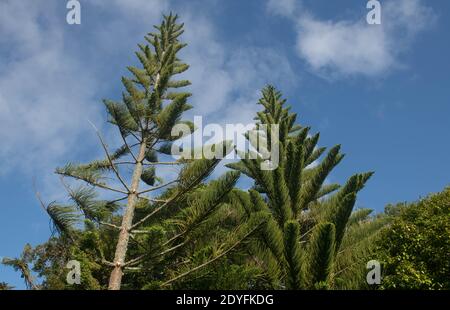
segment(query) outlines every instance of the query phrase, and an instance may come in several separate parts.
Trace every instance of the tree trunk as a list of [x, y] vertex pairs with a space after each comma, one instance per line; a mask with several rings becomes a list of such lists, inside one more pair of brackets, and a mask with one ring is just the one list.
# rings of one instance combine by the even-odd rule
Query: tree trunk
[[127, 206], [122, 219], [122, 222], [115, 253], [114, 262], [114, 267], [111, 273], [108, 288], [110, 290], [119, 290], [121, 286], [121, 282], [123, 273], [123, 264], [124, 266], [129, 241], [130, 231], [133, 221], [135, 208], [141, 175], [142, 175], [143, 165], [142, 163], [144, 159], [147, 145], [145, 138], [140, 145], [139, 153], [133, 174], [131, 183], [130, 192], [128, 196]]

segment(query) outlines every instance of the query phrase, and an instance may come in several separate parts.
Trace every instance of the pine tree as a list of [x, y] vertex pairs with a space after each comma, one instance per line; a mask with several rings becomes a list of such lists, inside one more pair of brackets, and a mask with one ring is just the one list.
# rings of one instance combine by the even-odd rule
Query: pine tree
[[[180, 117], [183, 112], [191, 108], [186, 102], [190, 94], [186, 92], [170, 91], [189, 85], [189, 81], [181, 80], [174, 80], [175, 75], [184, 72], [189, 67], [176, 57], [177, 53], [186, 45], [177, 40], [183, 31], [182, 25], [176, 24], [176, 16], [168, 15], [157, 29], [158, 33], [151, 33], [145, 38], [149, 44], [139, 46], [140, 50], [136, 54], [143, 68], [129, 67], [129, 71], [133, 74], [133, 78], [122, 77], [122, 82], [126, 90], [120, 103], [105, 99], [104, 103], [109, 113], [110, 122], [116, 126], [123, 141], [123, 145], [111, 153], [104, 142], [99, 132], [97, 132], [106, 155], [106, 159], [89, 163], [85, 165], [77, 165], [69, 164], [57, 170], [59, 174], [81, 180], [93, 186], [124, 195], [115, 201], [127, 200], [120, 226], [117, 227], [119, 231], [109, 284], [109, 289], [119, 289], [120, 287], [131, 232], [137, 225], [133, 223], [136, 205], [143, 194], [169, 185], [171, 183], [164, 183], [156, 185], [155, 166], [159, 163], [151, 157], [155, 157], [157, 151], [162, 151], [156, 146], [162, 142], [170, 143], [173, 138], [170, 134], [171, 128], [180, 121]], [[122, 188], [117, 188], [107, 185], [103, 182], [104, 174], [109, 172], [113, 173]], [[123, 177], [120, 165], [132, 165], [132, 175], [130, 183]], [[146, 190], [139, 190], [141, 180], [153, 187]], [[107, 201], [104, 206], [112, 205], [116, 202]], [[82, 200], [79, 194], [74, 200]], [[125, 157], [131, 158], [130, 162], [126, 162]], [[62, 222], [61, 226], [67, 227], [66, 223]], [[164, 106], [165, 101], [169, 102]]]
[[[122, 82], [126, 90], [120, 102], [104, 100], [110, 123], [117, 128], [123, 144], [111, 153], [97, 128], [97, 133], [106, 158], [86, 164], [69, 164], [56, 170], [68, 192], [73, 203], [69, 205], [51, 204], [44, 208], [53, 221], [55, 230], [60, 238], [44, 246], [48, 249], [66, 248], [64, 256], [73, 257], [82, 261], [84, 285], [88, 288], [102, 287], [103, 265], [112, 267], [108, 288], [112, 290], [121, 289], [123, 273], [129, 271], [133, 289], [137, 285], [141, 288], [171, 287], [178, 282], [229, 255], [259, 227], [265, 218], [257, 213], [248, 222], [238, 223], [224, 239], [211, 232], [202, 236], [199, 231], [212, 230], [206, 224], [219, 214], [227, 195], [233, 188], [239, 176], [238, 172], [229, 172], [217, 180], [204, 183], [218, 163], [219, 159], [197, 159], [181, 158], [175, 161], [164, 161], [159, 159], [169, 157], [172, 145], [180, 136], [171, 136], [172, 127], [182, 123], [193, 129], [192, 123], [181, 120], [181, 114], [191, 108], [187, 101], [191, 94], [178, 90], [190, 84], [188, 80], [177, 80], [175, 76], [187, 70], [188, 66], [177, 57], [177, 53], [186, 45], [178, 40], [183, 31], [183, 25], [177, 23], [177, 15], [165, 16], [160, 26], [156, 26], [157, 32], [148, 34], [145, 38], [148, 44], [139, 45], [139, 50], [136, 54], [141, 64], [141, 68], [127, 67], [134, 77], [123, 77]], [[179, 174], [173, 180], [165, 181], [156, 175], [161, 165], [177, 167]], [[82, 181], [88, 185], [75, 188], [63, 181], [67, 177]], [[113, 198], [100, 199], [94, 187], [118, 195]], [[227, 141], [213, 146], [224, 151], [231, 149]], [[85, 229], [80, 232], [79, 223], [84, 218]], [[105, 182], [112, 177], [116, 180], [113, 184]], [[50, 261], [55, 262], [55, 257], [46, 257]], [[107, 260], [112, 251], [113, 257], [112, 261]], [[43, 271], [41, 263], [37, 270]], [[124, 175], [131, 170], [131, 176]], [[133, 270], [140, 273], [133, 276]], [[112, 250], [111, 243], [116, 245]]]
[[[264, 107], [263, 111], [257, 113], [255, 131], [248, 132], [246, 136], [252, 146], [258, 151], [258, 141], [266, 140], [269, 151], [278, 142], [279, 154], [279, 166], [272, 171], [259, 168], [263, 162], [262, 152], [257, 153], [257, 158], [251, 157], [253, 151], [237, 151], [242, 159], [227, 166], [241, 172], [254, 180], [254, 187], [247, 192], [236, 190], [232, 199], [236, 205], [240, 205], [249, 214], [258, 210], [266, 210], [271, 216], [265, 225], [263, 231], [250, 248], [252, 255], [260, 258], [265, 266], [267, 275], [275, 288], [298, 289], [327, 288], [333, 287], [335, 277], [341, 274], [339, 268], [346, 268], [351, 255], [346, 253], [347, 261], [343, 257], [343, 247], [351, 243], [350, 238], [346, 238], [352, 223], [361, 223], [356, 219], [362, 213], [352, 213], [357, 194], [371, 176], [372, 172], [357, 174], [349, 178], [344, 187], [337, 184], [325, 184], [326, 178], [345, 156], [340, 151], [340, 145], [332, 147], [320, 162], [320, 158], [325, 152], [325, 148], [317, 146], [319, 134], [309, 135], [310, 128], [295, 124], [297, 115], [290, 112], [290, 107], [286, 107], [280, 93], [270, 85], [262, 90], [262, 97], [258, 102]], [[363, 239], [371, 235], [364, 224], [357, 232], [354, 224], [352, 236], [360, 232], [358, 242], [364, 245]], [[279, 126], [279, 141], [271, 141], [271, 135], [260, 131], [265, 125], [268, 133], [275, 125]], [[250, 138], [256, 136], [257, 131], [261, 137], [257, 140]], [[367, 219], [368, 213], [364, 213], [363, 219]], [[367, 231], [366, 235], [360, 231]], [[354, 253], [356, 248], [349, 252]]]

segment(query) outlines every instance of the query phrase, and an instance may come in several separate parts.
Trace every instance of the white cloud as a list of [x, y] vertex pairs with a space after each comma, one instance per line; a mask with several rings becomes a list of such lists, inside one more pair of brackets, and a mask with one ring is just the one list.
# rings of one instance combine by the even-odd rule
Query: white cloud
[[313, 70], [320, 73], [331, 74], [336, 73], [346, 75], [359, 74], [371, 76], [377, 75], [384, 72], [390, 67], [395, 65], [395, 60], [385, 33], [381, 27], [370, 26], [361, 22], [354, 23], [348, 22], [324, 22], [308, 17], [303, 17], [299, 23], [296, 47], [298, 53], [302, 58], [306, 60]]
[[88, 117], [95, 118], [97, 114], [93, 100], [96, 84], [78, 60], [73, 58], [67, 53], [62, 32], [59, 27], [54, 27], [56, 18], [54, 14], [55, 6], [51, 2], [44, 10], [40, 4], [15, 1], [8, 1], [0, 3], [0, 40], [3, 46], [8, 46], [9, 50], [1, 49], [3, 55], [2, 70], [0, 77], [0, 138], [2, 145], [0, 152], [0, 163], [1, 173], [5, 173], [10, 169], [19, 168], [33, 174], [33, 170], [38, 169], [57, 159], [73, 147], [86, 127], [85, 121]]
[[258, 48], [250, 46], [242, 46], [230, 49], [222, 42], [216, 36], [212, 22], [204, 17], [185, 12], [182, 16], [186, 26], [186, 31], [183, 39], [189, 44], [182, 57], [190, 66], [185, 76], [192, 82], [191, 90], [193, 94], [192, 101], [194, 108], [191, 113], [207, 117], [209, 121], [224, 122], [238, 122], [247, 123], [252, 121], [256, 111], [260, 109], [256, 104], [261, 88], [269, 83], [280, 84], [287, 88], [291, 87], [295, 80], [295, 75], [286, 57], [282, 54], [274, 50], [266, 48]]
[[425, 4], [423, 0], [399, 0], [395, 1], [391, 0], [384, 5], [386, 27], [390, 30], [395, 31], [402, 31], [402, 34], [408, 36], [413, 36], [431, 26], [436, 20], [437, 16], [433, 9]]
[[[28, 1], [1, 1], [0, 6], [0, 37], [2, 60], [0, 65], [0, 137], [2, 144], [0, 151], [0, 174], [5, 174], [16, 168], [27, 175], [41, 174], [43, 170], [50, 175], [55, 166], [78, 155], [90, 143], [96, 143], [95, 136], [87, 120], [102, 124], [103, 107], [99, 99], [108, 95], [98, 92], [104, 87], [109, 88], [121, 79], [118, 74], [114, 80], [104, 81], [102, 69], [112, 70], [106, 64], [117, 52], [126, 49], [131, 55], [130, 45], [133, 49], [142, 37], [161, 16], [161, 12], [168, 8], [170, 2], [161, 0], [101, 1], [96, 0], [82, 6], [82, 24], [92, 22], [92, 28], [88, 33], [82, 29], [82, 33], [96, 43], [96, 55], [88, 57], [72, 52], [69, 47], [73, 44], [70, 40], [82, 38], [72, 36], [74, 28], [68, 29], [64, 22], [64, 6], [58, 6], [57, 1], [50, 1], [44, 5]], [[98, 22], [93, 22], [84, 17], [88, 9], [97, 9], [120, 17], [121, 23], [117, 23], [117, 17]], [[84, 143], [81, 147], [78, 143], [81, 138]], [[119, 37], [121, 44], [116, 44]], [[86, 46], [87, 51], [93, 46]], [[71, 157], [64, 157], [71, 152]]]
[[[428, 7], [420, 0], [393, 0], [382, 2], [382, 25], [368, 25], [365, 19], [365, 15], [358, 20], [322, 20], [303, 10], [291, 9], [289, 15], [288, 10], [284, 10], [285, 5], [278, 4], [278, 12], [286, 12], [282, 15], [289, 17], [294, 21], [297, 33], [296, 44], [296, 50], [299, 56], [307, 62], [313, 72], [328, 78], [359, 75], [372, 77], [381, 75], [404, 66], [399, 57], [407, 51], [416, 35], [431, 25], [435, 19], [435, 15], [432, 9]], [[267, 5], [268, 9], [274, 10], [274, 1], [269, 1]]]

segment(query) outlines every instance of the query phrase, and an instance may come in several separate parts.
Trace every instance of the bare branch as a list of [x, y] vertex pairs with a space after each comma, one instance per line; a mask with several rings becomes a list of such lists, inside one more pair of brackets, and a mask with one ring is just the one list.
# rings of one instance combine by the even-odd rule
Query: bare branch
[[151, 231], [145, 230], [131, 230], [130, 233], [135, 234], [146, 234], [151, 233]]
[[91, 181], [81, 177], [74, 175], [62, 173], [57, 172], [57, 174], [68, 177], [71, 177], [75, 179], [80, 180], [97, 187], [107, 190], [124, 194], [128, 195], [128, 192], [126, 192], [122, 190], [113, 188], [103, 184]]
[[114, 263], [108, 261], [104, 259], [101, 260], [102, 264], [113, 267], [115, 266]]
[[184, 245], [188, 242], [186, 241], [184, 242], [183, 242], [177, 245], [162, 252], [157, 255], [157, 256], [161, 256], [171, 252]]
[[251, 231], [244, 235], [244, 237], [240, 239], [225, 251], [219, 255], [208, 261], [198, 266], [193, 268], [188, 271], [177, 276], [163, 283], [161, 286], [166, 286], [173, 282], [190, 274], [214, 262], [229, 253], [249, 236], [261, 226], [261, 225], [262, 224], [258, 225], [253, 229]]
[[129, 132], [138, 142], [130, 146], [131, 147], [133, 147], [140, 144], [142, 141], [143, 140], [139, 139], [139, 137], [131, 131]]
[[130, 148], [132, 148], [141, 144], [141, 142], [138, 137], [131, 132], [129, 133], [133, 135], [133, 137], [135, 137], [137, 141], [140, 141], [135, 143], [131, 145], [130, 144]]
[[124, 200], [128, 198], [128, 196], [124, 196], [126, 197], [119, 198], [111, 201], [108, 201], [109, 205], [110, 204]]
[[123, 161], [119, 162], [115, 162], [115, 165], [126, 165], [126, 164], [130, 165], [134, 165], [137, 163], [135, 162], [126, 161]]
[[177, 180], [179, 179], [175, 180], [162, 184], [158, 185], [146, 190], [144, 190], [138, 193], [137, 195], [141, 195], [141, 194], [156, 190], [170, 185], [179, 181]]
[[182, 236], [188, 232], [186, 230], [174, 236], [165, 242], [163, 245], [164, 246], [168, 244]]
[[130, 271], [140, 271], [143, 269], [140, 267], [126, 267], [123, 269]]
[[141, 255], [135, 258], [130, 260], [130, 261], [124, 263], [123, 266], [125, 267], [136, 264], [149, 254], [145, 254]]
[[48, 212], [47, 207], [45, 205], [42, 199], [40, 194], [37, 190], [35, 179], [33, 176], [33, 181], [32, 183], [36, 198], [37, 198], [40, 204], [40, 205], [47, 214]]
[[158, 212], [169, 204], [180, 196], [185, 192], [182, 191], [178, 191], [173, 197], [169, 199], [159, 207], [154, 210], [154, 211], [147, 215], [143, 218], [134, 224], [132, 225], [131, 229], [132, 229], [139, 226], [139, 225], [143, 223], [152, 216]]
[[138, 161], [131, 148], [128, 144], [128, 143], [125, 136], [124, 136], [123, 132], [119, 127], [119, 131], [122, 139], [125, 145], [129, 151], [131, 155], [135, 161], [136, 162]]
[[186, 244], [186, 241], [175, 246], [157, 254], [152, 256], [148, 253], [141, 255], [125, 263], [124, 266], [128, 266], [137, 264], [138, 263], [143, 259], [148, 256], [150, 256], [150, 258], [153, 258], [164, 255], [173, 251], [182, 246]]
[[109, 223], [100, 221], [99, 224], [102, 225], [114, 228], [120, 230], [121, 228], [122, 227]]
[[308, 234], [314, 230], [315, 226], [313, 227], [307, 231], [302, 235], [301, 235], [299, 239], [301, 240], [302, 239], [308, 235]]
[[106, 145], [103, 140], [99, 131], [93, 123], [89, 121], [90, 123], [93, 127], [96, 132], [97, 136], [98, 136], [104, 150], [106, 154], [108, 160], [111, 166], [111, 167], [119, 180], [128, 192], [130, 192], [130, 190], [127, 185], [123, 180], [114, 164], [108, 151]]
[[[176, 162], [154, 162], [142, 163], [143, 165], [148, 166], [165, 165], [181, 165], [185, 163], [174, 161]], [[136, 162], [126, 161], [121, 161], [119, 162], [115, 162], [115, 165], [134, 164], [132, 165], [136, 164]]]
[[174, 161], [176, 162], [153, 162], [145, 163], [145, 165], [153, 165], [151, 166], [158, 165], [181, 165], [185, 163]]
[[152, 216], [162, 209], [166, 204], [165, 204], [160, 207], [159, 207], [153, 211], [137, 222], [131, 226], [131, 230], [132, 229], [138, 226], [143, 223]]
[[144, 196], [138, 196], [139, 198], [147, 200], [151, 202], [154, 202], [165, 203], [169, 200], [157, 199], [151, 198]]

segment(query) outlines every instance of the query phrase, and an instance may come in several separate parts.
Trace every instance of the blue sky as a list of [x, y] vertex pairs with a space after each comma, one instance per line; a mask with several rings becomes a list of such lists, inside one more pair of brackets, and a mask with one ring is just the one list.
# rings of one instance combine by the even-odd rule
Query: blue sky
[[[0, 6], [0, 191], [2, 199], [0, 217], [0, 256], [18, 256], [26, 242], [35, 245], [49, 238], [48, 219], [37, 203], [33, 189], [33, 179], [46, 201], [66, 200], [59, 181], [53, 174], [54, 168], [70, 161], [85, 161], [101, 155], [101, 149], [87, 120], [97, 123], [110, 141], [115, 139], [113, 133], [104, 125], [106, 116], [101, 103], [102, 98], [118, 98], [121, 92], [120, 77], [126, 74], [125, 66], [136, 63], [133, 53], [145, 34], [160, 20], [161, 12], [177, 11], [186, 25], [185, 39], [189, 44], [181, 56], [192, 66], [186, 75], [193, 83], [191, 89], [194, 108], [190, 115], [203, 115], [209, 122], [249, 122], [257, 108], [258, 91], [267, 83], [276, 84], [299, 115], [299, 122], [321, 132], [320, 146], [341, 145], [346, 157], [330, 178], [329, 182], [342, 182], [353, 173], [372, 170], [376, 173], [358, 198], [357, 206], [382, 210], [389, 202], [412, 201], [431, 192], [439, 191], [449, 184], [450, 132], [450, 36], [450, 2], [443, 0], [382, 0], [382, 25], [367, 25], [365, 1], [270, 0], [228, 1], [81, 0], [81, 25], [67, 25], [65, 1], [2, 0]], [[0, 279], [20, 288], [24, 287], [18, 273], [0, 265]]]

